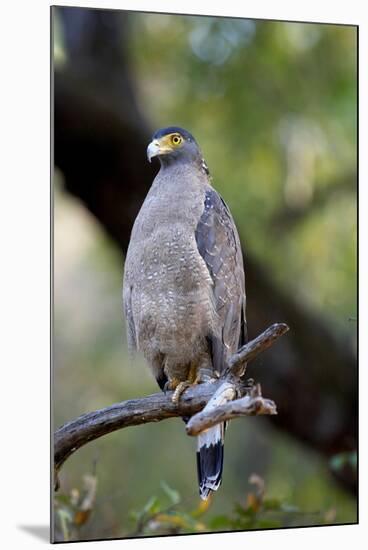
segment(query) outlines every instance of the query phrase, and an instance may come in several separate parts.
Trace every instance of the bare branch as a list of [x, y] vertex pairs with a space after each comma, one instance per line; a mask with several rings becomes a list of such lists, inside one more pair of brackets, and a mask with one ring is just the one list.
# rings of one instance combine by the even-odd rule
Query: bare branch
[[158, 393], [138, 399], [134, 399], [120, 402], [99, 410], [84, 414], [60, 427], [54, 434], [54, 451], [55, 469], [58, 470], [66, 459], [78, 449], [87, 443], [107, 434], [119, 429], [151, 422], [157, 422], [171, 417], [190, 416], [201, 410], [206, 404], [221, 383], [219, 380], [214, 383], [207, 383], [188, 388], [182, 395], [178, 405], [174, 404], [171, 398], [174, 392]]
[[203, 410], [191, 417], [186, 426], [186, 431], [188, 435], [194, 436], [205, 430], [218, 424], [240, 416], [265, 415], [273, 415], [277, 414], [275, 403], [271, 400], [262, 397], [259, 384], [253, 389], [250, 394], [240, 398], [209, 409], [210, 401]]
[[228, 363], [230, 372], [236, 374], [243, 369], [245, 364], [251, 361], [260, 353], [272, 346], [275, 341], [289, 330], [288, 324], [283, 323], [275, 323], [253, 340], [247, 343], [241, 348], [229, 359]]
[[[105, 408], [85, 414], [61, 426], [54, 434], [54, 466], [56, 475], [65, 460], [78, 449], [87, 443], [116, 430], [131, 426], [152, 422], [157, 422], [168, 418], [187, 416], [193, 417], [188, 424], [187, 431], [192, 435], [223, 420], [240, 416], [258, 414], [276, 414], [276, 408], [274, 402], [261, 398], [259, 387], [257, 396], [254, 389], [243, 398], [232, 401], [235, 397], [240, 397], [250, 391], [236, 375], [240, 368], [261, 352], [271, 346], [273, 342], [288, 330], [287, 324], [275, 324], [270, 327], [262, 334], [239, 350], [229, 361], [229, 369], [222, 378], [188, 388], [182, 395], [178, 404], [172, 402], [172, 392], [154, 394], [143, 398], [130, 400], [117, 403]], [[195, 414], [202, 410], [201, 416]]]

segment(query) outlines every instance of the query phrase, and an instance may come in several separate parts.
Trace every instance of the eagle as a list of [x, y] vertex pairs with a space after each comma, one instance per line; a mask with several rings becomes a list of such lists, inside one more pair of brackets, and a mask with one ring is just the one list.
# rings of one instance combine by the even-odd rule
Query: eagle
[[[172, 400], [177, 403], [188, 385], [209, 381], [220, 377], [227, 365], [227, 358], [246, 342], [246, 301], [243, 259], [239, 237], [234, 221], [227, 205], [212, 185], [209, 170], [196, 141], [191, 133], [180, 127], [172, 126], [157, 130], [147, 148], [148, 161], [159, 158], [160, 169], [153, 182], [134, 223], [124, 265], [123, 301], [129, 349], [142, 352], [158, 384], [163, 391], [174, 390]], [[197, 437], [197, 471], [200, 497], [204, 500], [221, 485], [223, 466], [225, 424], [220, 424], [205, 431]]]

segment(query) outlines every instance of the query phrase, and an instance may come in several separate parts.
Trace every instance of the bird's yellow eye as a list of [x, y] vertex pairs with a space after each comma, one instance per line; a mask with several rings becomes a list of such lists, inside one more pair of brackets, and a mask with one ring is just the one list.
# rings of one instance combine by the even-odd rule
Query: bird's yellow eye
[[178, 146], [182, 141], [182, 137], [180, 136], [181, 135], [175, 134], [171, 136], [171, 141], [173, 145]]

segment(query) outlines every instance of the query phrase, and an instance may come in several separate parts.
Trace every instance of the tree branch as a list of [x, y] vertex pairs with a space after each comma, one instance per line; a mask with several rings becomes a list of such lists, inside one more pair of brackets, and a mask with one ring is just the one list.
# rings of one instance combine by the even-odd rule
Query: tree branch
[[[208, 402], [205, 408], [200, 412], [191, 417], [186, 426], [186, 431], [188, 435], [194, 436], [205, 430], [218, 424], [240, 416], [265, 415], [273, 415], [277, 414], [275, 403], [271, 400], [263, 398], [261, 394], [261, 389], [259, 383], [251, 389], [249, 394], [239, 399], [234, 400], [212, 408], [209, 407], [211, 403], [212, 399]], [[222, 385], [216, 393], [221, 393]]]
[[289, 330], [289, 326], [284, 323], [275, 323], [260, 335], [240, 348], [228, 361], [229, 369], [234, 375], [242, 371], [246, 363], [254, 359], [260, 352], [265, 350], [272, 346], [275, 341]]
[[[246, 385], [243, 380], [236, 376], [239, 366], [253, 359], [261, 352], [269, 347], [278, 338], [288, 330], [287, 324], [274, 324], [255, 339], [244, 346], [230, 358], [229, 368], [222, 378], [188, 388], [182, 395], [178, 404], [172, 402], [172, 392], [154, 394], [143, 398], [124, 401], [96, 411], [85, 414], [65, 424], [54, 433], [54, 465], [56, 486], [58, 485], [57, 474], [64, 462], [78, 449], [87, 443], [116, 430], [131, 426], [152, 422], [156, 422], [172, 417], [193, 416], [188, 424], [187, 433], [193, 435], [224, 420], [246, 415], [263, 414], [275, 414], [276, 408], [274, 403], [261, 397], [259, 385], [255, 390]], [[238, 399], [232, 403], [225, 403], [235, 398], [246, 395], [242, 399]], [[202, 410], [202, 415], [195, 415]]]

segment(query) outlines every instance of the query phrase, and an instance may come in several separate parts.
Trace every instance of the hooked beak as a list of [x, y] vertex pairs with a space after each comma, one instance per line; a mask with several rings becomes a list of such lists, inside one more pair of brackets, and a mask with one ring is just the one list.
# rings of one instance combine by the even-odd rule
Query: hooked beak
[[159, 154], [161, 151], [160, 143], [156, 140], [154, 140], [148, 145], [147, 150], [147, 157], [149, 162], [151, 162], [151, 159]]

